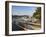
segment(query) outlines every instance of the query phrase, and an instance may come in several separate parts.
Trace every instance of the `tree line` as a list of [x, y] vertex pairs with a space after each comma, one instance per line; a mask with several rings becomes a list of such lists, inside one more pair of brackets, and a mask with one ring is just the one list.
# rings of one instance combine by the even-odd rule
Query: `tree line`
[[37, 7], [36, 12], [34, 12], [33, 17], [37, 19], [41, 20], [41, 7]]

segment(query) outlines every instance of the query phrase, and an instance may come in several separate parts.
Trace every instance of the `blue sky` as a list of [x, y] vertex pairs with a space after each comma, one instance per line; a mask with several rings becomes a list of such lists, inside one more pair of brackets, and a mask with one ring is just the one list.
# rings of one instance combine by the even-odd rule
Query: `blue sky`
[[37, 7], [29, 6], [12, 6], [12, 15], [28, 15], [32, 16], [34, 12], [35, 12]]

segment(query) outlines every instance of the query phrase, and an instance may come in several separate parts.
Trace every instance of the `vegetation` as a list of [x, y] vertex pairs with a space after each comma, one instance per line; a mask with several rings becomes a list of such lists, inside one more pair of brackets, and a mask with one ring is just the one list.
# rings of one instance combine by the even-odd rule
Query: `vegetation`
[[37, 11], [33, 14], [33, 17], [40, 20], [41, 18], [41, 7], [39, 7], [35, 10]]

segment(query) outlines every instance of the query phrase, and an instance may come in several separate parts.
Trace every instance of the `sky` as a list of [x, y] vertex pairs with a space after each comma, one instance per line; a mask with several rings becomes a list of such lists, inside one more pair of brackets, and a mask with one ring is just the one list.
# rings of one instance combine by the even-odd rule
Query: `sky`
[[12, 6], [12, 15], [27, 15], [32, 16], [34, 12], [35, 12], [37, 7], [31, 6]]

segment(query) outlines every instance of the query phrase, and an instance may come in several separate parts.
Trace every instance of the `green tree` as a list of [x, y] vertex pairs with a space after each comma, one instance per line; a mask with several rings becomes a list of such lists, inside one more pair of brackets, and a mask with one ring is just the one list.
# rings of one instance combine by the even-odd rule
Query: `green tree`
[[33, 17], [37, 19], [41, 19], [41, 7], [39, 7], [35, 10], [37, 11], [33, 14]]

